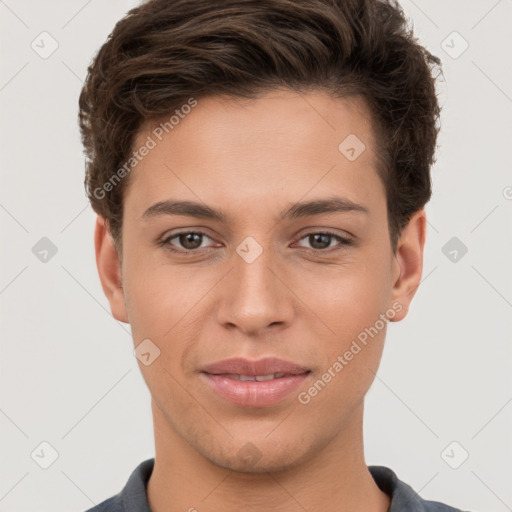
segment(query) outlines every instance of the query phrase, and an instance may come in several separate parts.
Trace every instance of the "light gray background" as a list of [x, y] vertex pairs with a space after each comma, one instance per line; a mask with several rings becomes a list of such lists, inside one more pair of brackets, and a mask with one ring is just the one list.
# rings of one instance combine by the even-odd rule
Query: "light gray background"
[[[1, 333], [0, 416], [1, 438], [0, 511], [82, 511], [120, 491], [136, 464], [154, 455], [149, 395], [134, 357], [129, 327], [112, 319], [97, 276], [93, 247], [94, 218], [83, 189], [84, 162], [77, 126], [77, 100], [88, 63], [120, 17], [137, 2], [125, 0], [80, 0], [56, 1], [0, 0], [1, 75], [0, 80], [1, 157], [0, 221], [3, 238], [0, 266]], [[421, 41], [443, 60], [445, 81], [440, 84], [440, 97], [444, 108], [438, 160], [433, 170], [434, 197], [428, 207], [429, 227], [423, 280], [406, 320], [390, 326], [381, 368], [366, 400], [365, 446], [368, 464], [386, 464], [425, 498], [439, 500], [470, 511], [512, 511], [512, 464], [511, 307], [512, 127], [511, 0], [402, 1]], [[46, 440], [60, 455], [48, 469], [42, 469], [30, 456]], [[31, 250], [42, 237], [48, 237], [59, 251], [45, 263], [39, 260]], [[441, 250], [454, 235], [468, 248], [468, 253], [453, 263]], [[39, 40], [41, 31], [48, 31], [60, 47], [45, 60], [30, 47], [33, 40], [48, 51], [52, 42]], [[443, 460], [460, 461], [461, 445], [470, 457], [456, 470]], [[467, 50], [455, 59], [465, 43], [454, 31], [470, 44]], [[453, 441], [459, 443], [454, 451], [444, 449]]]

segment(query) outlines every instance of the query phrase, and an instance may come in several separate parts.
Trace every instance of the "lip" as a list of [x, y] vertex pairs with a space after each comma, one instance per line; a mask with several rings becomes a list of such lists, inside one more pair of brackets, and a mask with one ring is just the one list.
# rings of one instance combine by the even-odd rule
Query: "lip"
[[289, 375], [298, 375], [310, 371], [306, 367], [284, 360], [272, 357], [269, 357], [258, 360], [252, 360], [241, 358], [232, 358], [220, 361], [207, 365], [200, 370], [210, 374], [236, 374], [254, 376], [268, 375], [275, 373], [283, 373]]
[[[279, 402], [296, 389], [309, 377], [310, 370], [304, 366], [276, 358], [266, 358], [256, 361], [240, 358], [233, 358], [206, 365], [201, 371], [201, 376], [216, 393], [223, 398], [238, 405], [253, 407], [262, 407], [272, 405]], [[252, 376], [270, 375], [277, 373], [284, 373], [282, 377], [264, 381], [241, 381], [225, 376], [234, 374]]]

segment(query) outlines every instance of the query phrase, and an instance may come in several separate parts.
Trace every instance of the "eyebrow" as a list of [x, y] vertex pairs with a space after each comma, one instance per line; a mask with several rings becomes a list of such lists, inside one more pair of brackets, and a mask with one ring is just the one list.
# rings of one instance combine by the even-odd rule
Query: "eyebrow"
[[[343, 212], [356, 212], [369, 214], [369, 210], [364, 206], [342, 197], [330, 197], [330, 198], [294, 203], [279, 214], [279, 220], [294, 219], [328, 213]], [[226, 223], [228, 216], [224, 210], [220, 209], [215, 209], [201, 203], [190, 201], [167, 200], [156, 203], [148, 208], [141, 217], [142, 221], [162, 215], [178, 215], [215, 220]]]

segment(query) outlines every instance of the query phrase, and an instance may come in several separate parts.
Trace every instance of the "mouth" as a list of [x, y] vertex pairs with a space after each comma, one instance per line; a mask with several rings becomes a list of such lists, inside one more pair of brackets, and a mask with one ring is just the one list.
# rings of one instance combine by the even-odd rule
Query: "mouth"
[[249, 407], [263, 407], [276, 404], [281, 401], [299, 387], [309, 376], [311, 370], [301, 365], [275, 358], [267, 358], [257, 361], [235, 358], [207, 365], [201, 371], [201, 376], [216, 395], [234, 404]]
[[200, 371], [215, 375], [231, 375], [247, 377], [262, 377], [290, 375], [298, 375], [310, 371], [308, 367], [281, 359], [272, 357], [267, 357], [259, 360], [252, 360], [241, 358], [233, 358], [215, 362], [204, 366]]
[[271, 380], [278, 378], [283, 378], [281, 377], [290, 376], [283, 373], [273, 373], [275, 374], [263, 375], [251, 375], [229, 374], [212, 374], [215, 375], [219, 375], [231, 379], [242, 381], [257, 381], [259, 382]]

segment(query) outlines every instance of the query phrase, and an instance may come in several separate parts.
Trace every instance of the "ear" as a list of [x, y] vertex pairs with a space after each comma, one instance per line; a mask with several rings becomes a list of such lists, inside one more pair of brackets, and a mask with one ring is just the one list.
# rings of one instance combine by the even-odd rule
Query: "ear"
[[95, 230], [95, 246], [96, 262], [100, 280], [104, 292], [110, 304], [111, 312], [115, 319], [123, 322], [128, 323], [128, 318], [124, 298], [124, 292], [122, 284], [121, 265], [110, 233], [103, 217], [98, 216], [96, 221]]
[[421, 279], [423, 267], [423, 254], [426, 232], [426, 215], [423, 208], [412, 215], [407, 225], [403, 228], [397, 244], [397, 248], [393, 265], [394, 265], [395, 284], [393, 285], [391, 297], [392, 304], [401, 304], [401, 308], [394, 307], [396, 314], [390, 321], [400, 321], [407, 315], [410, 304], [419, 286]]

